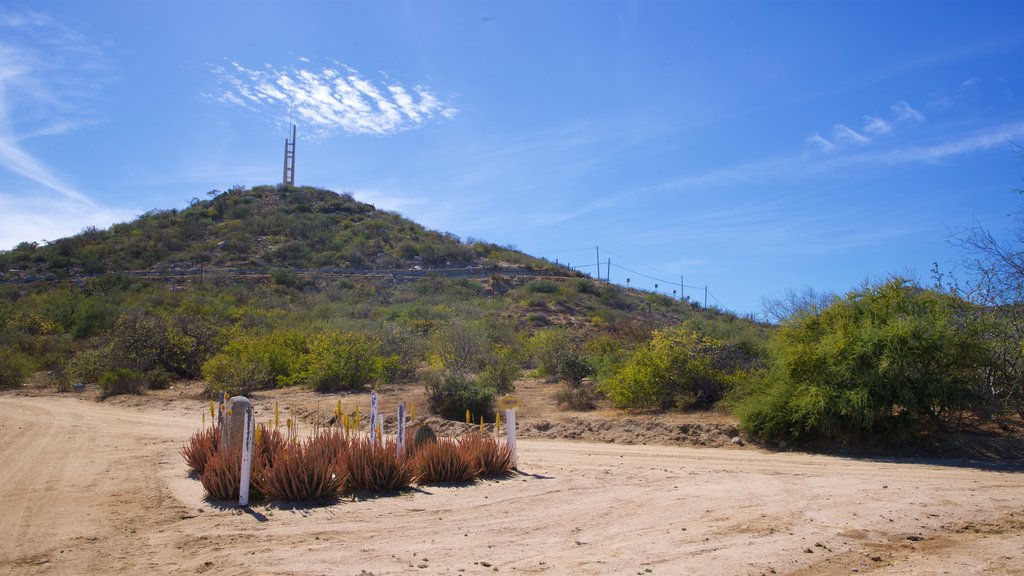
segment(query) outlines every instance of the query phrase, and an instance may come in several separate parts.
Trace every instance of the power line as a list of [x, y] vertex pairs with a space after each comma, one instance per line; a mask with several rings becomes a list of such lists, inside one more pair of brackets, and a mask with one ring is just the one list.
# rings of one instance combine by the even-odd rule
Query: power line
[[614, 267], [636, 275], [668, 285], [676, 286], [680, 286], [680, 283], [675, 282], [647, 275], [643, 273], [612, 263], [613, 268]]

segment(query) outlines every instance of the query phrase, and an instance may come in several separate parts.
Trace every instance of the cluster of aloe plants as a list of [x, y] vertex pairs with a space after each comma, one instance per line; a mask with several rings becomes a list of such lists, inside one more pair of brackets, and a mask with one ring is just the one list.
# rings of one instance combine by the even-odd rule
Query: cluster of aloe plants
[[[399, 490], [418, 484], [471, 481], [479, 477], [508, 475], [515, 466], [515, 459], [508, 446], [491, 436], [474, 431], [459, 438], [438, 438], [416, 444], [411, 437], [400, 454], [396, 440], [390, 438], [371, 443], [368, 437], [347, 434], [337, 429], [322, 430], [303, 440], [289, 440], [277, 428], [259, 425], [253, 454], [250, 493], [252, 499], [288, 502], [303, 501], [324, 501], [359, 492], [386, 492]], [[218, 500], [236, 500], [239, 494], [241, 454], [239, 449], [221, 450], [219, 446], [220, 428], [210, 427], [197, 431], [180, 451], [191, 472], [199, 478], [210, 498]]]

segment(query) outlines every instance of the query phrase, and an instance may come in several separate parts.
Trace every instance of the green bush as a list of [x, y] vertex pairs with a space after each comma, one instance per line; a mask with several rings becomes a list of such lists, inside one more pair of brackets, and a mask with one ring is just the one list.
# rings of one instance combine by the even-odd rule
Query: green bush
[[0, 389], [4, 389], [15, 388], [21, 386], [32, 371], [32, 363], [30, 358], [17, 350], [10, 348], [0, 348]]
[[212, 390], [244, 394], [253, 390], [276, 386], [286, 386], [300, 383], [305, 379], [307, 355], [307, 337], [297, 331], [277, 331], [263, 335], [243, 335], [232, 340], [220, 351], [204, 363], [202, 370], [203, 378], [210, 381]]
[[453, 420], [462, 420], [467, 409], [476, 417], [483, 416], [487, 420], [493, 420], [495, 412], [495, 389], [482, 385], [462, 374], [449, 371], [433, 374], [427, 385], [428, 403], [431, 412], [445, 418]]
[[520, 360], [515, 349], [498, 344], [493, 352], [491, 358], [479, 375], [479, 381], [482, 386], [495, 389], [498, 394], [505, 394], [512, 391], [514, 382], [519, 376], [522, 370]]
[[92, 383], [98, 382], [103, 374], [116, 368], [113, 361], [111, 348], [106, 346], [83, 350], [75, 355], [68, 363], [67, 370], [75, 380]]
[[850, 433], [887, 431], [907, 434], [931, 427], [949, 415], [971, 408], [985, 377], [983, 367], [991, 361], [984, 338], [985, 327], [972, 319], [965, 304], [951, 296], [925, 290], [899, 277], [852, 292], [817, 314], [798, 315], [785, 322], [772, 338], [770, 370], [764, 385], [753, 389], [735, 403], [735, 412], [746, 429], [763, 438], [828, 438]]
[[532, 293], [551, 294], [559, 292], [559, 284], [555, 282], [547, 280], [531, 280], [524, 285], [525, 292]]
[[131, 394], [141, 394], [146, 386], [146, 378], [144, 374], [138, 371], [125, 368], [119, 368], [105, 373], [100, 377], [99, 386], [104, 398], [116, 395]]
[[561, 328], [549, 328], [537, 332], [530, 338], [529, 348], [541, 374], [553, 380], [566, 381], [573, 387], [579, 386], [583, 379], [593, 374], [594, 370], [584, 349], [585, 341], [582, 333], [576, 330]]
[[256, 358], [251, 356], [233, 356], [229, 354], [217, 354], [205, 363], [203, 367], [203, 378], [210, 382], [209, 392], [225, 392], [232, 396], [237, 395], [250, 395], [253, 390], [268, 388], [274, 386], [274, 378], [267, 365]]
[[713, 358], [716, 351], [722, 347], [722, 342], [680, 327], [655, 330], [650, 341], [636, 350], [625, 364], [609, 379], [602, 382], [599, 388], [615, 406], [634, 409], [659, 409], [697, 405], [707, 406], [720, 399], [726, 379], [724, 374], [713, 369]]
[[351, 332], [347, 333], [327, 332], [316, 335], [310, 342], [308, 356], [306, 363], [306, 384], [319, 391], [361, 390], [385, 377], [385, 359], [379, 355], [380, 346], [377, 341], [363, 334]]

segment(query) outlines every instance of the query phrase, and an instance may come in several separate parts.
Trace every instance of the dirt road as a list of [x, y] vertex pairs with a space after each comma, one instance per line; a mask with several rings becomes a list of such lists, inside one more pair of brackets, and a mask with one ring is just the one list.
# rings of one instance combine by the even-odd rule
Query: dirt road
[[350, 500], [319, 508], [256, 507], [244, 512], [206, 502], [198, 482], [188, 478], [177, 450], [196, 427], [200, 401], [108, 405], [68, 397], [3, 395], [0, 401], [0, 572], [16, 574], [365, 574], [490, 574], [495, 572], [565, 574], [1024, 574], [1024, 470], [902, 462], [888, 462], [749, 450], [593, 444], [533, 440], [520, 442], [520, 475], [466, 486], [429, 486], [397, 496]]

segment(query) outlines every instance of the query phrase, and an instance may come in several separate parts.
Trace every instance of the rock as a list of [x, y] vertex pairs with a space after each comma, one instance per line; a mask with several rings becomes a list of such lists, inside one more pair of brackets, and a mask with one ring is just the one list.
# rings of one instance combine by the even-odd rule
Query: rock
[[243, 396], [238, 396], [228, 399], [223, 426], [221, 432], [221, 450], [241, 448], [245, 417], [246, 412], [252, 413], [252, 404], [250, 400]]
[[545, 419], [534, 424], [534, 428], [539, 431], [543, 432], [549, 430], [551, 426], [550, 422], [546, 421]]
[[736, 445], [743, 446], [743, 442], [739, 436], [735, 436], [731, 438], [731, 442]]
[[417, 428], [413, 436], [413, 449], [415, 450], [426, 444], [436, 442], [436, 435], [432, 428], [428, 424], [423, 424]]
[[780, 450], [784, 450], [787, 448], [788, 444], [784, 440], [780, 440], [778, 444]]

